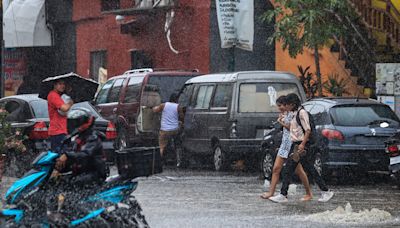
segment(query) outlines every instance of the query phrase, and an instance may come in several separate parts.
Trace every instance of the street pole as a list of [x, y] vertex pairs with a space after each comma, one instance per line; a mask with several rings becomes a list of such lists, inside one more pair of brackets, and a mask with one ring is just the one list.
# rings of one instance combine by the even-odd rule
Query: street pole
[[2, 0], [0, 0], [0, 13], [1, 11], [0, 19], [1, 23], [0, 34], [1, 51], [0, 62], [0, 84], [0, 97], [4, 97], [4, 87], [5, 89], [4, 82], [5, 82], [4, 77], [4, 56], [4, 47], [3, 28], [3, 7]]
[[228, 71], [233, 72], [235, 71], [235, 44], [234, 47], [233, 45], [231, 49], [230, 47], [230, 59], [228, 67]]

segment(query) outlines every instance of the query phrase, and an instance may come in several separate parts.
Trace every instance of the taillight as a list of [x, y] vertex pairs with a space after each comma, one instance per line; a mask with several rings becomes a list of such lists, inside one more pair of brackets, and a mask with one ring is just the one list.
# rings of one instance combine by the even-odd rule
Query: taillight
[[390, 154], [389, 155], [394, 157], [395, 156], [399, 156], [400, 154], [400, 153], [399, 149], [400, 145], [391, 145], [386, 148], [386, 152]]
[[38, 122], [33, 126], [33, 130], [31, 131], [29, 135], [29, 139], [33, 140], [40, 139], [47, 139], [48, 137], [48, 129], [45, 122]]
[[112, 122], [108, 122], [108, 125], [106, 131], [106, 138], [109, 140], [115, 139], [117, 136], [117, 131], [114, 124]]
[[342, 133], [340, 131], [329, 129], [323, 129], [322, 132], [321, 132], [324, 137], [330, 140], [335, 140], [344, 141], [344, 137]]

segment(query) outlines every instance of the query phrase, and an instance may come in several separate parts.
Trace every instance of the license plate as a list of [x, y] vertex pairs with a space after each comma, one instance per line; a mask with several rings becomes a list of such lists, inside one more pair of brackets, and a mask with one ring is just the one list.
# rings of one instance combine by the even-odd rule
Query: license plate
[[390, 160], [390, 165], [392, 165], [400, 163], [400, 156], [396, 156], [398, 157], [391, 157]]

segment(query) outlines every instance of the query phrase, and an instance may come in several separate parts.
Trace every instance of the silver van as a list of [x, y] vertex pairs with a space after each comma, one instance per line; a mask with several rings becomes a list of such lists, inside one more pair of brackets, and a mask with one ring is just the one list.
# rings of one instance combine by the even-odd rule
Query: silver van
[[261, 159], [260, 148], [265, 131], [277, 118], [279, 114], [275, 101], [279, 96], [294, 93], [298, 94], [301, 100], [305, 101], [306, 97], [302, 86], [298, 79], [290, 73], [269, 71], [247, 71], [242, 72], [211, 74], [195, 77], [186, 82], [180, 94], [179, 102], [185, 109], [185, 118], [182, 139], [183, 150], [180, 160], [185, 161], [196, 155], [212, 158], [215, 170], [219, 171], [228, 167], [234, 159]]

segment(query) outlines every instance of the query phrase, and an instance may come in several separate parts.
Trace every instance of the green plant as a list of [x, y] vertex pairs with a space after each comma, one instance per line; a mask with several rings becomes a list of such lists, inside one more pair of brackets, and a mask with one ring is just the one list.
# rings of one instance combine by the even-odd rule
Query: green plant
[[304, 69], [303, 68], [303, 67], [299, 65], [297, 66], [300, 73], [299, 78], [302, 85], [305, 91], [308, 98], [314, 98], [317, 91], [317, 82], [313, 77], [313, 75], [310, 71], [309, 73], [310, 66], [309, 66]]
[[337, 74], [331, 74], [328, 76], [328, 80], [323, 84], [325, 91], [333, 95], [334, 96], [341, 96], [347, 92], [346, 88], [349, 81], [348, 79], [339, 78], [339, 75]]
[[304, 52], [304, 48], [308, 48], [314, 51], [314, 57], [316, 69], [318, 92], [319, 96], [322, 96], [322, 82], [320, 68], [320, 58], [318, 50], [324, 46], [328, 46], [332, 38], [341, 36], [346, 34], [346, 29], [341, 22], [346, 17], [353, 15], [352, 9], [349, 5], [347, 1], [333, 0], [275, 0], [275, 6], [274, 10], [269, 10], [264, 14], [263, 19], [269, 22], [275, 22], [275, 30], [271, 37], [268, 38], [268, 42], [271, 44], [276, 40], [282, 41], [282, 46], [284, 50], [288, 49], [290, 56], [294, 57]]

